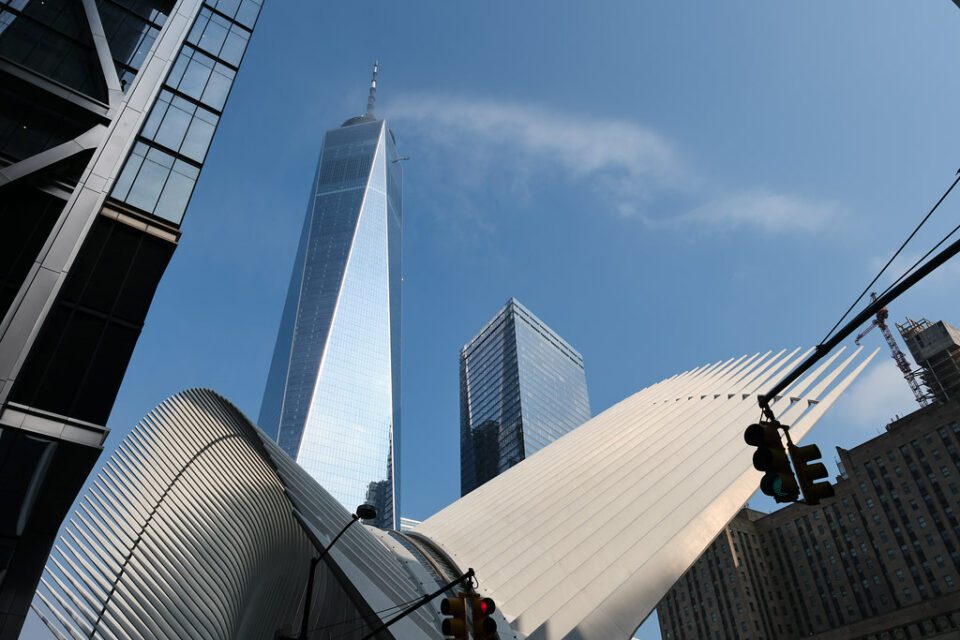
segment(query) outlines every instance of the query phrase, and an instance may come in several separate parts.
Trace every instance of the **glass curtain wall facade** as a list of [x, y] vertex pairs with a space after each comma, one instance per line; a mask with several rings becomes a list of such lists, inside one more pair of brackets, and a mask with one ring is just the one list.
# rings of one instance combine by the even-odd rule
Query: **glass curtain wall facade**
[[499, 313], [460, 351], [461, 435], [461, 496], [466, 494], [591, 418], [582, 356], [515, 299], [511, 299]]
[[260, 11], [262, 0], [0, 0], [0, 488], [0, 638], [16, 637], [59, 523], [98, 457], [107, 432], [105, 426], [157, 286], [179, 240], [181, 222], [235, 76]]
[[340, 127], [327, 132], [313, 186], [259, 418], [260, 425], [293, 458], [349, 510], [365, 502], [377, 506], [376, 526], [396, 529], [398, 514], [397, 472], [399, 456], [400, 342], [401, 170], [394, 137], [384, 120], [374, 118], [370, 109], [368, 115], [350, 119]]

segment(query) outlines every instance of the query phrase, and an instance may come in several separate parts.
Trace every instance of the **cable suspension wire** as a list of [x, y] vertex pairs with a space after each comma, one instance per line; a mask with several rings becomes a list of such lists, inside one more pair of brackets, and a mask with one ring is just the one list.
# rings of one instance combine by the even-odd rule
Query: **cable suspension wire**
[[888, 286], [882, 293], [886, 293], [899, 283], [912, 272], [930, 256], [935, 251], [955, 234], [960, 229], [960, 225], [958, 225], [922, 256], [895, 281]]
[[[844, 339], [850, 335], [863, 323], [950, 259], [960, 253], [960, 240], [955, 240], [934, 255], [930, 256], [960, 229], [959, 224], [919, 260], [895, 282], [863, 309], [852, 319], [838, 329], [839, 322], [821, 343], [817, 345], [813, 353], [793, 369], [768, 391], [757, 398], [765, 419], [776, 423], [776, 417], [769, 404], [779, 394], [837, 346]], [[928, 219], [933, 211], [939, 206], [960, 180], [960, 170], [958, 176], [924, 220]], [[906, 241], [897, 252], [901, 251]], [[911, 237], [917, 232], [916, 228]]]
[[[363, 615], [353, 618], [334, 623], [313, 628], [308, 630], [308, 637], [316, 632], [347, 624], [361, 622], [366, 623], [367, 619]], [[384, 609], [374, 611], [375, 614], [387, 613], [413, 604], [419, 601], [422, 597], [418, 597], [408, 601], [400, 603]]]
[[[935, 212], [960, 181], [960, 170], [958, 169], [956, 177], [947, 189], [891, 257], [859, 295], [842, 316], [821, 340], [820, 344], [825, 343], [856, 306], [870, 290], [882, 275]], [[905, 273], [897, 282], [908, 274]], [[916, 268], [916, 263], [911, 269]]]

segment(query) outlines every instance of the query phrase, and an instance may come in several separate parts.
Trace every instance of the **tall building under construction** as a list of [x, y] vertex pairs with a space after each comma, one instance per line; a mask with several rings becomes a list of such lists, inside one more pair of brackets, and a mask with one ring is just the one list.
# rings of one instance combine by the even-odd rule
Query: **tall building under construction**
[[917, 321], [909, 319], [903, 324], [896, 325], [919, 368], [919, 376], [930, 397], [940, 403], [960, 399], [960, 329], [942, 321], [933, 323], [924, 319]]

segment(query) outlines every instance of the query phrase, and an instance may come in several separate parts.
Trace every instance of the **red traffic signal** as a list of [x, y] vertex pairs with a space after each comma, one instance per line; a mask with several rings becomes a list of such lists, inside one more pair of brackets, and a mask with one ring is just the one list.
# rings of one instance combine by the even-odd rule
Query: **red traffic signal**
[[495, 602], [490, 598], [474, 598], [472, 605], [472, 619], [473, 635], [476, 640], [491, 640], [497, 637], [497, 625], [495, 620], [490, 617], [495, 611], [496, 607]]

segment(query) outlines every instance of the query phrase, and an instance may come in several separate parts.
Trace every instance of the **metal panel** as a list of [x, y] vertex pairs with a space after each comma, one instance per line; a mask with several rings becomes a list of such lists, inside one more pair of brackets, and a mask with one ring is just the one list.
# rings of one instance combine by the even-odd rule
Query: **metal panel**
[[[796, 350], [704, 367], [651, 386], [618, 404], [420, 524], [416, 532], [431, 539], [461, 565], [475, 568], [482, 591], [494, 598], [516, 631], [531, 638], [627, 639], [756, 489], [760, 474], [751, 467], [751, 449], [742, 441], [743, 428], [760, 416], [756, 396], [785, 375], [805, 355]], [[794, 425], [791, 432], [797, 440], [805, 434], [874, 356], [861, 359], [859, 350], [836, 366], [834, 357], [796, 383], [772, 406]], [[858, 357], [860, 361], [850, 374], [840, 376]]]
[[[33, 608], [58, 638], [268, 638], [299, 626], [310, 556], [316, 553], [291, 511], [296, 509], [325, 544], [351, 519], [340, 504], [227, 401], [210, 391], [194, 390], [169, 398], [136, 426], [102, 469], [64, 531], [47, 566]], [[436, 588], [436, 584], [423, 584], [409, 567], [410, 557], [400, 557], [366, 528], [358, 524], [348, 530], [318, 569], [311, 628], [334, 629], [336, 637], [359, 637], [405, 604]], [[440, 625], [436, 611], [426, 607], [392, 628], [397, 638], [434, 638]]]

